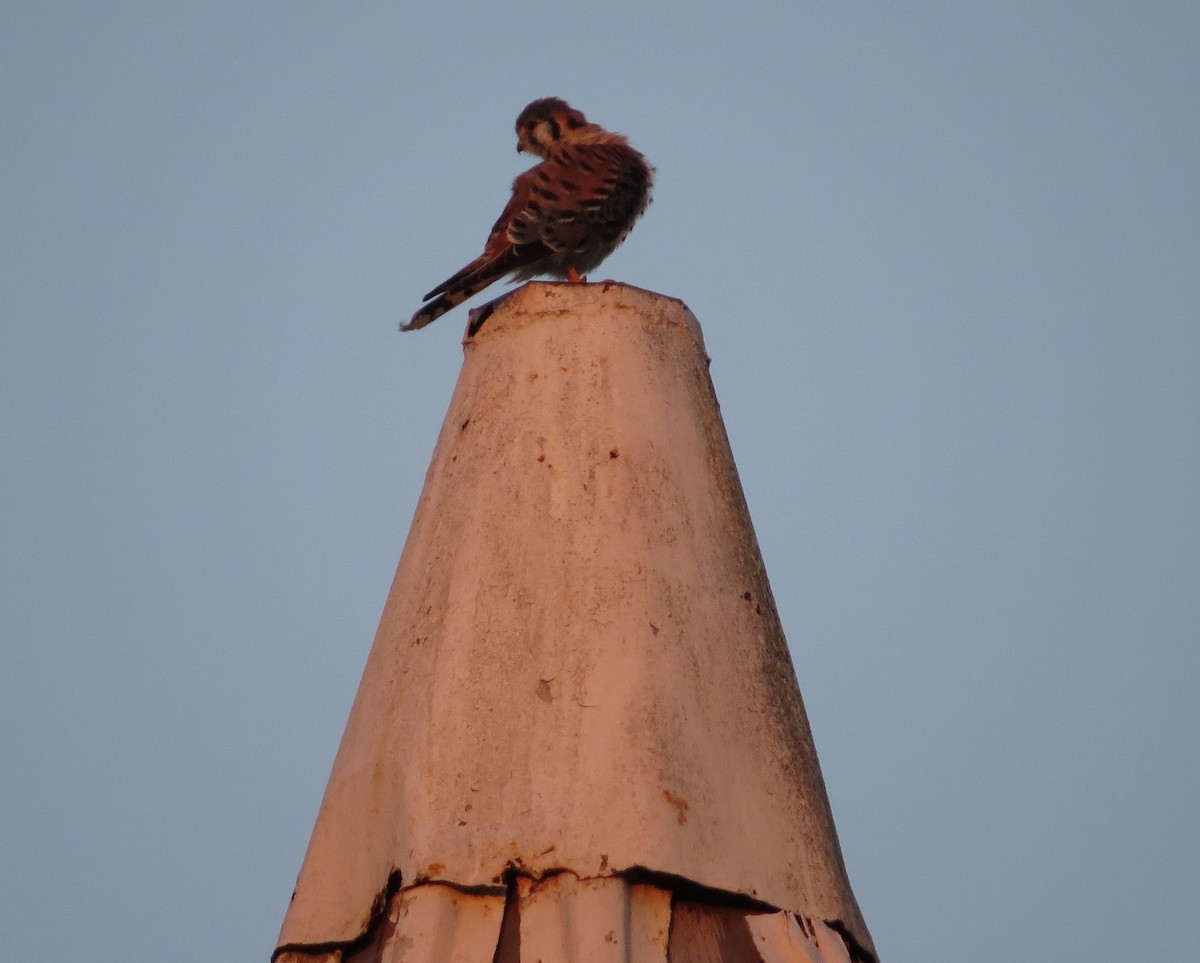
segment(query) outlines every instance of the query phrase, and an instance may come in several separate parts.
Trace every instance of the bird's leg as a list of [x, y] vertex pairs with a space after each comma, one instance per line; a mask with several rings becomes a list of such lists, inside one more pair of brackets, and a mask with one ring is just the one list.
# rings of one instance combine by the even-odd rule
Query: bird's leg
[[586, 283], [586, 277], [581, 277], [573, 266], [568, 266], [566, 274], [568, 282], [574, 284]]

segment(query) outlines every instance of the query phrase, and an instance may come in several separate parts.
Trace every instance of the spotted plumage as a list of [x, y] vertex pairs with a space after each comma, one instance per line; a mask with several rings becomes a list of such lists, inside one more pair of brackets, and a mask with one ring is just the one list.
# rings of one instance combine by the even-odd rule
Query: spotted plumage
[[401, 330], [419, 329], [506, 275], [518, 281], [544, 275], [576, 281], [595, 268], [622, 243], [649, 203], [654, 170], [623, 136], [588, 122], [583, 114], [558, 98], [544, 98], [527, 105], [516, 122], [517, 152], [530, 152], [543, 160], [516, 177], [509, 202], [491, 230], [481, 255], [423, 297], [426, 303]]

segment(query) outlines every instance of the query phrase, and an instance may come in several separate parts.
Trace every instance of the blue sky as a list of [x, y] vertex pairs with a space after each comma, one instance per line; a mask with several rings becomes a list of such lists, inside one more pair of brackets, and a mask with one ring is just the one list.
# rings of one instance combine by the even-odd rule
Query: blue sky
[[459, 365], [464, 309], [413, 335], [396, 332], [427, 290], [476, 254], [519, 169], [511, 124], [528, 100], [554, 93], [631, 139], [659, 169], [654, 207], [599, 273], [684, 299], [703, 323], [717, 390], [801, 681], [853, 884], [884, 961], [1187, 958], [1200, 879], [1200, 708], [1200, 330], [1200, 10], [1194, 3], [871, 3], [349, 4], [301, 3], [10, 3], [0, 14], [0, 897], [7, 955], [24, 959], [265, 960], [271, 951]]

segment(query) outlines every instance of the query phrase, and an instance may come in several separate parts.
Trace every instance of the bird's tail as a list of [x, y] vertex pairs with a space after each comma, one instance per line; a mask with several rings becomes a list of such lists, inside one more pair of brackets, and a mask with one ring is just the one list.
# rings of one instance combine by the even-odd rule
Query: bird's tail
[[461, 303], [495, 280], [497, 276], [486, 269], [491, 259], [485, 254], [477, 258], [424, 296], [423, 300], [427, 302], [413, 316], [409, 323], [400, 325], [402, 331], [415, 330], [424, 327]]
[[414, 314], [408, 323], [401, 323], [400, 331], [410, 331], [422, 328], [470, 297], [475, 291], [447, 292], [424, 305]]
[[400, 325], [402, 331], [416, 330], [425, 326], [496, 281], [544, 257], [549, 251], [543, 244], [513, 246], [498, 254], [486, 252], [423, 297], [426, 302], [413, 316], [409, 323]]

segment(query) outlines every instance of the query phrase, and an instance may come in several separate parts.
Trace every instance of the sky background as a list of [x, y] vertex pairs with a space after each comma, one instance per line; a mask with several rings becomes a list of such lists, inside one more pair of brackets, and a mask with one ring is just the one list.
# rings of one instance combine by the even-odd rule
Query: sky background
[[1193, 2], [649, 3], [175, 3], [6, 3], [0, 14], [0, 941], [9, 960], [268, 960], [461, 361], [463, 308], [414, 335], [396, 332], [427, 290], [475, 255], [525, 159], [514, 153], [513, 120], [531, 98], [557, 94], [630, 139], [658, 168], [655, 205], [601, 274], [684, 299], [703, 323], [713, 376], [807, 704], [852, 882], [884, 962], [1192, 959], [1200, 890], [1200, 8]]

